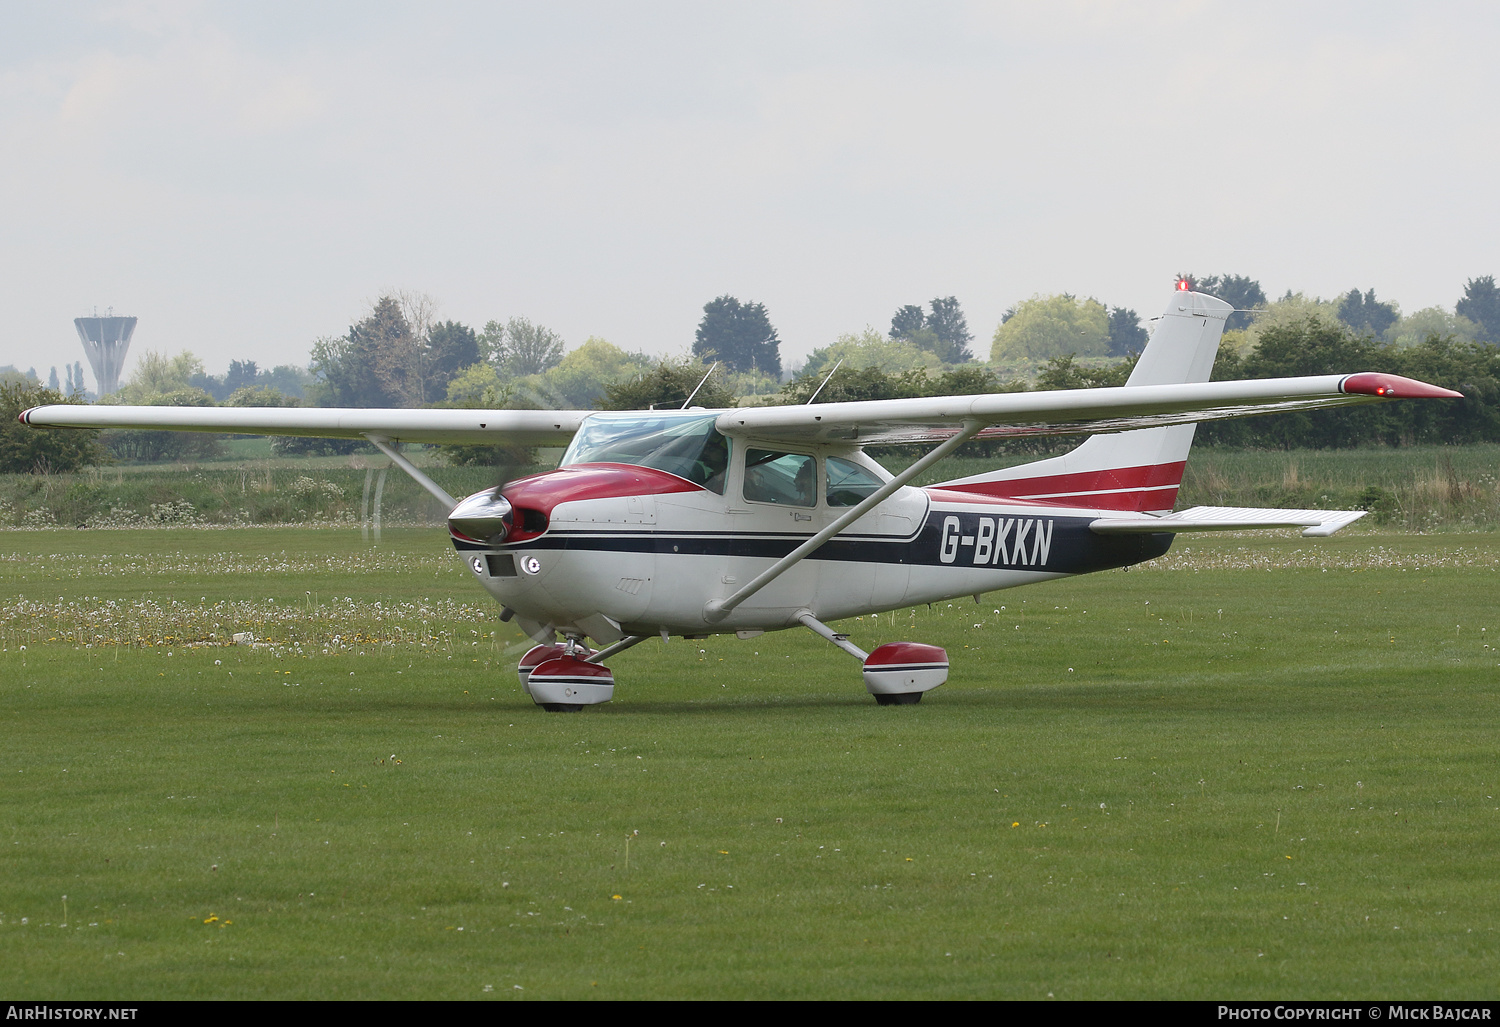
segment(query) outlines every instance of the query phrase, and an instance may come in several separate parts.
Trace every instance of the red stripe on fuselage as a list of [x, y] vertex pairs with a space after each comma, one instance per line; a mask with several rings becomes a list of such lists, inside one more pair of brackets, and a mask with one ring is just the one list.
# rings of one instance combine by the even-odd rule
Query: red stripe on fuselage
[[971, 493], [988, 497], [1091, 508], [1136, 511], [1170, 509], [1174, 504], [1185, 466], [1185, 461], [1170, 463], [1011, 479], [962, 483], [944, 483], [934, 488], [952, 492]]
[[968, 491], [940, 488], [936, 486], [928, 486], [923, 489], [933, 503], [954, 504], [1023, 505], [1028, 506], [1048, 507], [1058, 505], [1049, 500], [1018, 499], [1014, 497], [991, 495]]

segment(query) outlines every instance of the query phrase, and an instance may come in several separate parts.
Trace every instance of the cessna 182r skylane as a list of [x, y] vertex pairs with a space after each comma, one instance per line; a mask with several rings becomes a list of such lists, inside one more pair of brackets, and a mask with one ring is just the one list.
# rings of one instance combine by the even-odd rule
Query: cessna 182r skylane
[[[697, 637], [731, 631], [742, 637], [803, 625], [861, 661], [866, 688], [882, 704], [912, 703], [948, 678], [948, 656], [939, 646], [890, 642], [867, 654], [825, 622], [1147, 561], [1165, 553], [1178, 532], [1300, 527], [1307, 536], [1329, 536], [1362, 512], [1200, 507], [1172, 512], [1197, 421], [1411, 398], [1461, 398], [1459, 393], [1380, 372], [1209, 383], [1224, 322], [1232, 307], [1181, 282], [1125, 387], [715, 410], [613, 412], [504, 410], [200, 408], [55, 405], [27, 410], [20, 420], [36, 427], [141, 428], [367, 439], [449, 508], [449, 534], [475, 576], [538, 645], [519, 664], [522, 685], [547, 710], [573, 710], [612, 699], [615, 682], [602, 661], [654, 635]], [[558, 468], [456, 501], [399, 452], [401, 442], [568, 445]], [[1067, 455], [920, 488], [906, 484], [970, 439], [1030, 435], [1091, 435]], [[941, 443], [894, 477], [863, 452], [868, 445]]]

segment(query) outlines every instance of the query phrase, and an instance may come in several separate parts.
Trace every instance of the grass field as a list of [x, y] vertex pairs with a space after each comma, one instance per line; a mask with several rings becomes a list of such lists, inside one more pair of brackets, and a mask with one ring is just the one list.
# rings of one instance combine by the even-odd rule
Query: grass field
[[[904, 637], [947, 647], [953, 678], [917, 707], [877, 707], [865, 694], [854, 661], [808, 633], [646, 644], [614, 659], [617, 701], [576, 715], [540, 713], [519, 691], [512, 664], [524, 646], [433, 531], [388, 531], [380, 549], [361, 544], [357, 529], [0, 532], [0, 776], [0, 993], [25, 998], [376, 998], [899, 997], [1495, 998], [1500, 991], [1500, 620], [1496, 608], [1500, 543], [1486, 534], [1188, 539], [1158, 564], [844, 623], [862, 647]], [[220, 644], [248, 630], [258, 646]]]

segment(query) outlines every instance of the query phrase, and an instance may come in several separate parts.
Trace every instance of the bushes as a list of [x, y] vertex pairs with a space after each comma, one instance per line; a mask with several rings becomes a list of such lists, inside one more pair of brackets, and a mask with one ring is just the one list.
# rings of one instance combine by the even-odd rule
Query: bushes
[[[148, 463], [171, 461], [212, 459], [222, 452], [221, 435], [198, 432], [112, 429], [103, 433], [103, 443], [116, 458], [125, 461]], [[150, 399], [150, 406], [191, 407], [215, 406], [212, 397], [201, 389], [189, 388], [162, 393]]]
[[[352, 468], [274, 468], [265, 466], [183, 470], [167, 469], [94, 471], [64, 475], [0, 475], [0, 528], [29, 527], [100, 528], [172, 525], [323, 524], [358, 524], [362, 511], [366, 471]], [[397, 469], [389, 470], [383, 497], [383, 519], [386, 524], [442, 524], [446, 512], [439, 503]], [[467, 495], [495, 485], [494, 468], [428, 467], [426, 472], [457, 497]], [[514, 473], [528, 473], [541, 468], [522, 468]]]
[[38, 383], [22, 380], [10, 380], [0, 383], [0, 474], [19, 474], [67, 472], [102, 462], [106, 457], [96, 431], [75, 429], [43, 431], [20, 424], [17, 418], [21, 412], [31, 407], [50, 404], [81, 402], [77, 397], [67, 397]]
[[1201, 424], [1197, 439], [1209, 445], [1248, 448], [1350, 448], [1373, 445], [1463, 444], [1500, 441], [1500, 349], [1490, 345], [1431, 335], [1417, 346], [1402, 349], [1354, 335], [1343, 328], [1310, 317], [1301, 323], [1267, 328], [1253, 353], [1242, 359], [1234, 349], [1221, 349], [1212, 378], [1221, 380], [1376, 371], [1401, 375], [1464, 393], [1464, 400], [1385, 403], [1355, 408], [1281, 414]]

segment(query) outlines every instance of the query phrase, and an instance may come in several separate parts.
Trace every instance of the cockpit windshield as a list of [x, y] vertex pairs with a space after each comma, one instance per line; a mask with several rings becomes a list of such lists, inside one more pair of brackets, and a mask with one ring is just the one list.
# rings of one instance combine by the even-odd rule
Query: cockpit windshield
[[663, 470], [723, 495], [729, 459], [729, 440], [715, 429], [716, 415], [632, 412], [617, 414], [595, 414], [586, 420], [562, 458], [561, 466], [605, 462], [627, 464]]

